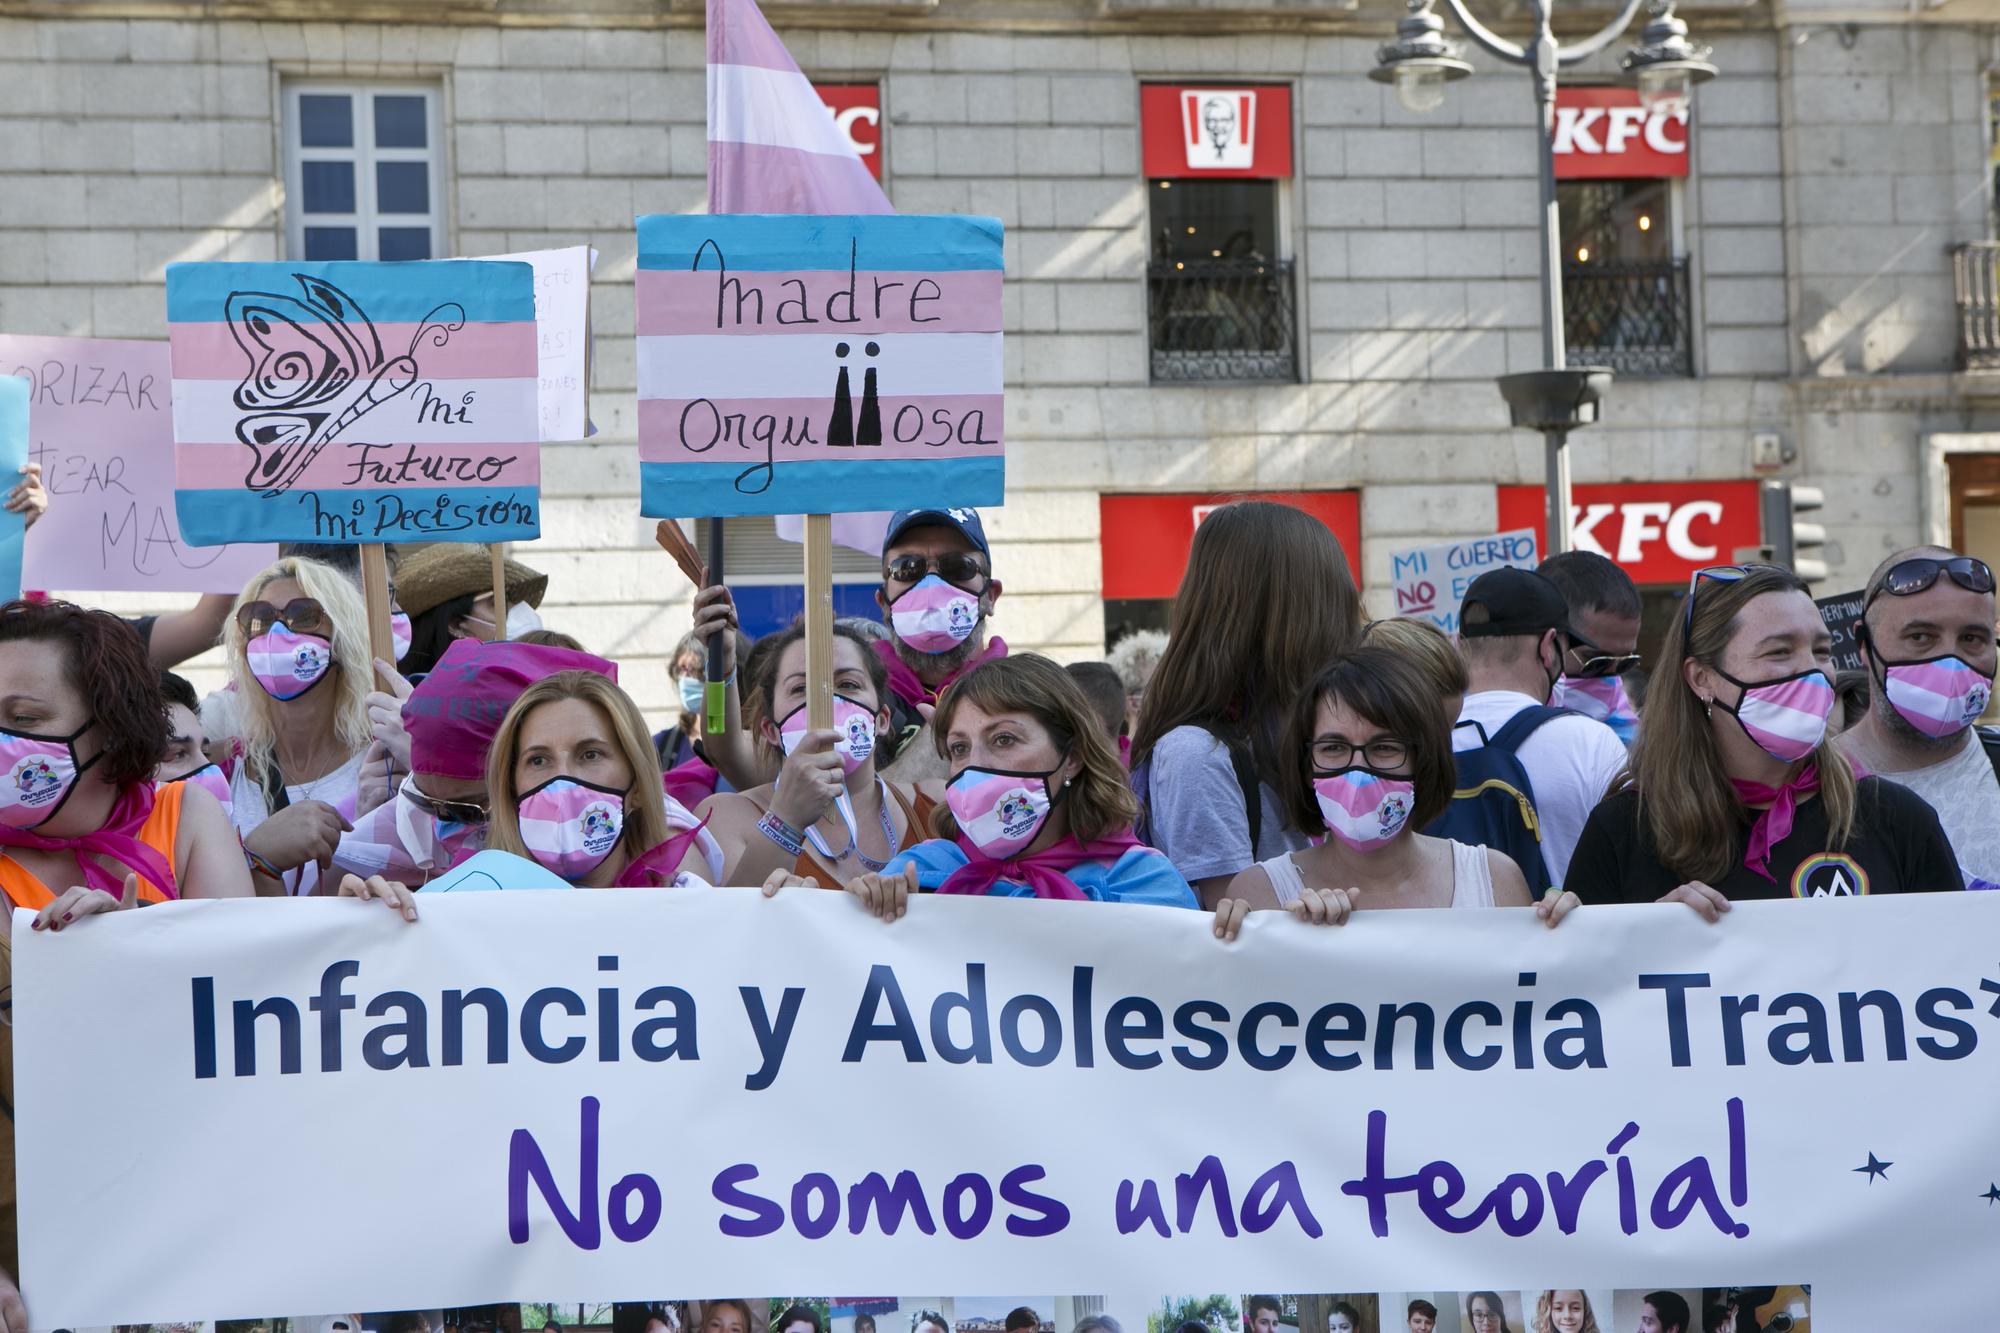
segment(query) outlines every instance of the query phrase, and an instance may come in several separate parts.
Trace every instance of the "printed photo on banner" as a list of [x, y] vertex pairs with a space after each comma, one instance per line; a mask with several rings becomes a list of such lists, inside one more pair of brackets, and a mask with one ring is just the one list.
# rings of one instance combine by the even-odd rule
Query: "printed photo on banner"
[[1450, 1333], [1450, 1323], [1457, 1306], [1457, 1293], [1432, 1291], [1384, 1292], [1381, 1305], [1383, 1326], [1382, 1333]]
[[1003, 500], [1002, 229], [996, 218], [894, 215], [820, 217], [655, 215], [639, 218], [636, 330], [642, 513], [650, 517], [814, 513], [923, 507], [999, 505]]
[[1057, 1299], [1048, 1296], [1028, 1297], [961, 1297], [956, 1298], [953, 1333], [1057, 1333], [1054, 1318]]
[[276, 557], [269, 544], [192, 545], [182, 536], [175, 510], [174, 443], [169, 345], [162, 341], [0, 335], [0, 373], [26, 380], [31, 410], [27, 458], [38, 463], [52, 502], [23, 545], [22, 587], [69, 592], [233, 592]]
[[1611, 1291], [1594, 1288], [1545, 1288], [1521, 1293], [1522, 1310], [1527, 1321], [1528, 1333], [1613, 1333], [1609, 1320], [1612, 1307]]
[[829, 1333], [953, 1333], [952, 1325], [955, 1309], [953, 1302], [943, 1297], [907, 1297], [869, 1298], [835, 1297], [830, 1306]]
[[1162, 1296], [1146, 1315], [1145, 1333], [1245, 1333], [1240, 1295], [1208, 1294], [1203, 1295]]
[[1381, 1300], [1376, 1292], [1309, 1294], [1289, 1298], [1295, 1302], [1300, 1333], [1381, 1333]]
[[178, 516], [186, 540], [202, 546], [242, 538], [341, 543], [526, 540], [539, 536], [540, 399], [533, 268], [521, 262], [443, 260], [408, 263], [188, 263], [167, 266]]

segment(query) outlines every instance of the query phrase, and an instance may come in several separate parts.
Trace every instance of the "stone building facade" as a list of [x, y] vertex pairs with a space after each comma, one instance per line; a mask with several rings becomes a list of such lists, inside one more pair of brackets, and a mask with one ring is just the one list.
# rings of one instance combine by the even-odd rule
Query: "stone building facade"
[[[886, 189], [902, 212], [989, 212], [1006, 222], [1008, 504], [987, 516], [1005, 594], [996, 627], [1015, 643], [1078, 659], [1104, 650], [1106, 576], [1153, 549], [1102, 497], [1256, 492], [1347, 492], [1372, 610], [1388, 614], [1392, 552], [1431, 541], [1493, 532], [1506, 519], [1499, 487], [1541, 483], [1540, 437], [1511, 429], [1492, 377], [1540, 365], [1534, 128], [1526, 75], [1482, 57], [1435, 111], [1413, 113], [1366, 74], [1399, 13], [1378, 0], [824, 0], [769, 9], [800, 66], [818, 82], [877, 86]], [[673, 692], [659, 663], [686, 625], [685, 593], [638, 515], [632, 307], [635, 214], [701, 210], [705, 167], [702, 9], [690, 0], [437, 0], [399, 5], [278, 0], [214, 7], [171, 0], [0, 0], [0, 331], [164, 337], [163, 267], [178, 260], [299, 258], [298, 92], [387, 90], [430, 99], [433, 254], [476, 255], [588, 242], [601, 251], [594, 287], [593, 440], [544, 451], [545, 536], [516, 554], [552, 575], [546, 620], [619, 658], [641, 703], [662, 710]], [[1687, 284], [1680, 325], [1688, 373], [1624, 378], [1571, 451], [1577, 484], [1725, 484], [1781, 477], [1825, 488], [1830, 592], [1857, 585], [1884, 551], [1923, 537], [1987, 541], [1977, 460], [2000, 455], [2000, 374], [1963, 369], [1979, 316], [1955, 305], [1952, 248], [1992, 238], [1992, 82], [2000, 9], [1992, 0], [1872, 7], [1759, 1], [1682, 8], [1723, 74], [1697, 91], [1669, 224]], [[1142, 165], [1142, 85], [1288, 88], [1291, 173], [1275, 184], [1275, 259], [1289, 260], [1290, 373], [1260, 381], [1163, 379], [1158, 359], [1159, 190]], [[1609, 81], [1622, 41], [1573, 77]], [[1581, 30], [1611, 13], [1591, 5], [1574, 16]], [[1622, 511], [1595, 531], [1651, 520]]]

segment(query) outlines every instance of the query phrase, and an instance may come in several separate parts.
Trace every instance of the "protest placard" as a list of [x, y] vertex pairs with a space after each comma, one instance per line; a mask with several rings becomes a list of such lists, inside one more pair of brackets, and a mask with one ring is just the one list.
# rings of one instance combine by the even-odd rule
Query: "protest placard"
[[347, 542], [529, 540], [539, 535], [539, 390], [532, 268], [525, 263], [445, 260], [414, 263], [192, 263], [167, 268], [178, 513], [185, 539], [198, 545], [245, 539]]
[[[16, 475], [27, 460], [30, 428], [30, 412], [28, 386], [18, 379], [0, 378], [0, 487], [11, 487], [6, 479]], [[22, 585], [22, 548], [25, 522], [22, 514], [0, 510], [0, 597], [10, 600], [18, 596]]]
[[918, 506], [999, 504], [1003, 501], [1002, 225], [991, 218], [900, 215], [845, 216], [657, 215], [638, 219], [637, 334], [642, 511], [648, 516], [832, 513]]
[[[1485, 1290], [1583, 1289], [1598, 1309], [1654, 1290], [1738, 1287], [1746, 1307], [1805, 1286], [1824, 1329], [1902, 1328], [1918, 1291], [1927, 1328], [1984, 1328], [1990, 1308], [2000, 1064], [1999, 895], [1954, 893], [1741, 902], [1715, 926], [1679, 904], [1583, 907], [1552, 931], [1526, 910], [1363, 912], [1337, 930], [1255, 913], [1236, 944], [1218, 942], [1205, 915], [1180, 909], [924, 897], [887, 927], [840, 893], [718, 891], [422, 894], [420, 922], [353, 900], [186, 902], [108, 915], [53, 936], [13, 915], [13, 1043], [23, 1273], [37, 1324], [65, 1327], [351, 1309], [428, 1309], [574, 1293], [637, 1301], [745, 1291], [1144, 1292], [1167, 1314], [1190, 1292], [1367, 1293], [1376, 1306]], [[171, 1141], [134, 1129], [133, 1089]], [[102, 1248], [107, 1216], [120, 1219], [115, 1258]]]
[[1532, 529], [1520, 529], [1485, 537], [1435, 544], [1392, 554], [1392, 590], [1394, 615], [1426, 619], [1448, 634], [1457, 633], [1459, 608], [1469, 584], [1483, 572], [1500, 567], [1534, 568], [1538, 562], [1537, 533]]
[[1865, 599], [1865, 591], [1858, 591], [1816, 599], [1823, 621], [1833, 637], [1833, 651], [1835, 670], [1864, 670], [1860, 650], [1859, 630]]
[[41, 463], [51, 507], [25, 541], [22, 578], [28, 588], [88, 591], [234, 592], [276, 556], [270, 544], [191, 545], [182, 538], [174, 509], [174, 448], [168, 343], [158, 341], [0, 335], [0, 373], [25, 379], [32, 408], [28, 459]]
[[588, 245], [561, 248], [478, 257], [489, 260], [527, 262], [534, 271], [535, 313], [537, 332], [539, 416], [542, 442], [581, 441], [595, 429], [588, 417], [590, 337], [590, 282], [598, 252]]

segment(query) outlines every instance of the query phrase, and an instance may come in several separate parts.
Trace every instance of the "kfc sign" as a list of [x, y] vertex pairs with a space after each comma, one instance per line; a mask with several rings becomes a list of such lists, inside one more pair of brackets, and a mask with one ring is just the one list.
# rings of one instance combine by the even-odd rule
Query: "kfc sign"
[[828, 109], [845, 139], [859, 156], [877, 181], [882, 178], [882, 132], [879, 89], [875, 84], [816, 85], [814, 89]]
[[1288, 177], [1292, 171], [1290, 87], [1284, 86], [1204, 86], [1144, 85], [1141, 89], [1143, 171], [1151, 179], [1213, 177], [1258, 178]]
[[[1574, 549], [1593, 552], [1617, 562], [1637, 584], [1684, 584], [1698, 568], [1734, 561], [1736, 550], [1761, 543], [1760, 491], [1757, 481], [1583, 485], [1573, 486], [1571, 539]], [[1498, 527], [1503, 530], [1525, 527], [1541, 528], [1545, 522], [1545, 489], [1540, 486], [1498, 486]]]
[[1197, 527], [1219, 508], [1235, 499], [1252, 498], [1286, 505], [1316, 517], [1333, 532], [1358, 583], [1362, 576], [1359, 560], [1361, 546], [1359, 491], [1309, 491], [1238, 493], [1100, 495], [1100, 531], [1103, 596], [1108, 600], [1153, 600], [1174, 598], [1182, 580]]
[[1555, 174], [1560, 179], [1685, 177], [1689, 172], [1688, 132], [1689, 112], [1685, 101], [1676, 109], [1650, 110], [1642, 105], [1635, 89], [1598, 86], [1558, 88], [1553, 139]]

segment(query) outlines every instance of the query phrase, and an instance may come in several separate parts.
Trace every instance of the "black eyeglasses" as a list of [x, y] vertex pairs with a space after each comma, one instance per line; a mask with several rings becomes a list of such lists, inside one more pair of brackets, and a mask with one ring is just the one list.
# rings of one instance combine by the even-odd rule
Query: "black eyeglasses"
[[281, 608], [262, 600], [246, 604], [237, 611], [236, 619], [246, 638], [254, 638], [269, 631], [273, 625], [281, 622], [295, 633], [324, 634], [330, 631], [331, 623], [321, 604], [310, 598], [297, 598]]
[[489, 809], [484, 803], [448, 800], [428, 796], [416, 786], [413, 778], [406, 778], [401, 786], [401, 794], [426, 815], [444, 822], [481, 826], [489, 822]]
[[1968, 555], [1946, 558], [1916, 557], [1900, 562], [1889, 569], [1869, 602], [1882, 593], [1900, 597], [1917, 595], [1933, 587], [1941, 574], [1947, 576], [1958, 586], [1974, 593], [1991, 593], [1996, 589], [1992, 569], [1983, 561]]
[[899, 557], [884, 565], [884, 578], [912, 585], [934, 571], [948, 583], [962, 586], [982, 576], [984, 572], [976, 557], [964, 552], [945, 552], [934, 557], [912, 554]]
[[1381, 770], [1395, 769], [1403, 765], [1409, 757], [1409, 743], [1396, 738], [1380, 737], [1358, 746], [1344, 740], [1326, 739], [1316, 740], [1312, 746], [1311, 758], [1315, 768], [1322, 775], [1351, 767], [1359, 756], [1371, 768]]

